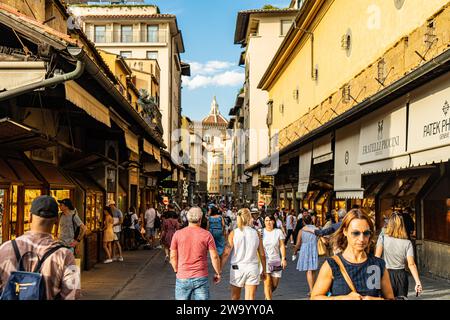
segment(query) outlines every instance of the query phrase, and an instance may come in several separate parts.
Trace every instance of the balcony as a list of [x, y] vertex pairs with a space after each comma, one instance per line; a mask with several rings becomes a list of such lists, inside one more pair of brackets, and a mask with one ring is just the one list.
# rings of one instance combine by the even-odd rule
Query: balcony
[[162, 137], [163, 132], [162, 121], [162, 115], [158, 107], [158, 103], [154, 97], [150, 97], [147, 91], [141, 89], [140, 91], [141, 95], [137, 103], [142, 107], [141, 116], [144, 120], [149, 126], [151, 128]]
[[102, 31], [100, 32], [92, 31], [89, 35], [89, 39], [96, 44], [144, 44], [148, 45], [155, 44], [161, 45], [162, 44], [167, 45], [168, 38], [167, 34], [167, 30], [161, 30], [148, 34], [146, 30], [137, 31], [136, 29], [131, 32], [113, 31]]

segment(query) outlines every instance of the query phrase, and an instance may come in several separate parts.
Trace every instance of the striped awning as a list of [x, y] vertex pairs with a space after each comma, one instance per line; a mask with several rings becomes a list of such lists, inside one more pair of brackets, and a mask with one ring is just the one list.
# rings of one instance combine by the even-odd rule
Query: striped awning
[[90, 94], [74, 81], [69, 81], [65, 83], [66, 99], [75, 105], [83, 110], [89, 115], [93, 118], [111, 128], [109, 109], [100, 102]]

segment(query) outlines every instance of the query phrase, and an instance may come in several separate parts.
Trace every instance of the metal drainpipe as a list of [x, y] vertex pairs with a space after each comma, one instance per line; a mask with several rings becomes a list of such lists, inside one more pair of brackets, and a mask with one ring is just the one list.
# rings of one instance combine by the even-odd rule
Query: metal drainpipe
[[77, 62], [75, 70], [71, 72], [62, 75], [58, 75], [48, 79], [30, 84], [14, 89], [10, 90], [0, 93], [0, 101], [8, 100], [13, 98], [33, 91], [37, 89], [49, 87], [71, 80], [79, 78], [82, 74], [84, 70], [84, 63], [80, 60], [83, 55], [81, 53], [83, 52], [81, 48], [68, 48], [69, 53], [75, 58], [77, 59]]

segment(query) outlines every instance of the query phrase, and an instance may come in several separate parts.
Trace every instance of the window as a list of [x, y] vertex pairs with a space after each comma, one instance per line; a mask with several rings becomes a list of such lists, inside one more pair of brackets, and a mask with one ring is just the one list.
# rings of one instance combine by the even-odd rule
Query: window
[[289, 30], [292, 24], [292, 21], [290, 20], [281, 20], [281, 36], [285, 36]]
[[120, 51], [120, 56], [124, 58], [131, 58], [132, 56], [132, 52], [130, 51]]
[[151, 59], [156, 60], [158, 59], [158, 51], [147, 51], [147, 59]]
[[154, 43], [160, 42], [159, 41], [159, 35], [158, 37], [159, 26], [157, 25], [151, 25], [147, 26], [147, 42]]
[[133, 26], [121, 26], [121, 42], [124, 43], [128, 43], [133, 42]]
[[106, 26], [94, 26], [94, 42], [97, 43], [105, 43], [106, 41]]

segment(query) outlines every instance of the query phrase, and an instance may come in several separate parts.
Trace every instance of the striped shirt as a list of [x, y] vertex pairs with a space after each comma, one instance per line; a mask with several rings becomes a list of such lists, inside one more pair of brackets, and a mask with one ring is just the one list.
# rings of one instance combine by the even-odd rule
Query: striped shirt
[[[78, 299], [80, 295], [80, 272], [76, 264], [73, 253], [68, 248], [60, 248], [47, 258], [42, 266], [41, 273], [44, 279], [47, 298], [49, 300], [59, 299], [68, 300]], [[40, 233], [30, 231], [15, 239], [21, 255], [29, 251], [36, 253], [40, 258], [51, 248], [59, 244], [53, 239], [50, 233]], [[2, 291], [8, 280], [12, 272], [17, 271], [18, 267], [18, 262], [10, 240], [0, 247], [0, 291]], [[24, 265], [25, 271], [29, 271], [33, 270], [37, 262], [37, 256], [30, 254], [24, 257]]]

